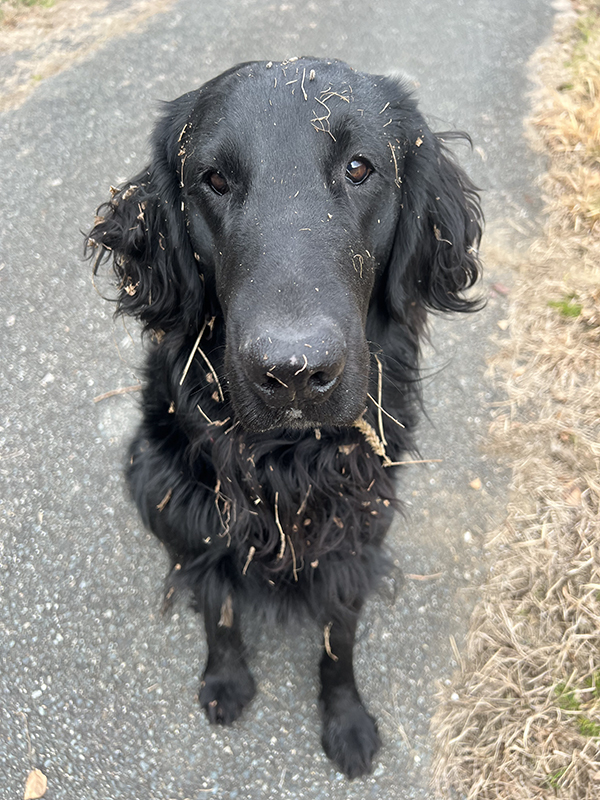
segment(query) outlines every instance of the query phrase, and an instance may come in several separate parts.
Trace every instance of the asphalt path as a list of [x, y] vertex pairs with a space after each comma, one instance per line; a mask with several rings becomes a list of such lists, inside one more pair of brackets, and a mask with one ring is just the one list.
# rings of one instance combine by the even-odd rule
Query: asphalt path
[[[95, 395], [136, 382], [140, 356], [136, 331], [111, 322], [111, 308], [96, 294], [81, 258], [80, 230], [90, 228], [96, 205], [107, 197], [109, 187], [145, 165], [148, 135], [158, 100], [174, 98], [239, 61], [307, 54], [342, 58], [363, 71], [405, 74], [413, 83], [434, 129], [463, 128], [473, 135], [475, 150], [460, 155], [482, 190], [493, 241], [505, 248], [515, 244], [515, 230], [527, 230], [541, 209], [536, 181], [542, 167], [523, 139], [523, 121], [528, 109], [527, 59], [551, 31], [553, 11], [549, 0], [353, 1], [268, 3], [261, 0], [180, 0], [132, 33], [113, 39], [86, 59], [41, 84], [22, 107], [0, 115], [0, 756], [0, 798], [21, 798], [28, 769], [38, 766], [48, 777], [47, 799], [324, 798], [331, 800], [429, 798], [431, 741], [428, 730], [436, 682], [447, 680], [457, 666], [451, 636], [460, 648], [486, 564], [481, 537], [501, 520], [507, 497], [508, 477], [482, 447], [495, 395], [485, 376], [485, 360], [503, 334], [496, 322], [504, 317], [506, 297], [492, 290], [487, 311], [466, 318], [437, 320], [424, 374], [428, 416], [421, 429], [422, 457], [443, 462], [407, 468], [400, 482], [409, 514], [395, 525], [389, 540], [404, 577], [370, 602], [361, 621], [357, 651], [358, 681], [370, 710], [378, 717], [384, 745], [371, 776], [350, 783], [337, 773], [321, 751], [317, 699], [318, 630], [262, 630], [250, 623], [251, 663], [259, 686], [255, 700], [231, 729], [211, 729], [195, 699], [206, 650], [200, 620], [182, 603], [169, 618], [160, 616], [160, 593], [167, 561], [158, 544], [142, 527], [122, 487], [123, 452], [137, 417], [136, 393], [93, 402]], [[510, 281], [500, 263], [491, 263], [485, 285]]]

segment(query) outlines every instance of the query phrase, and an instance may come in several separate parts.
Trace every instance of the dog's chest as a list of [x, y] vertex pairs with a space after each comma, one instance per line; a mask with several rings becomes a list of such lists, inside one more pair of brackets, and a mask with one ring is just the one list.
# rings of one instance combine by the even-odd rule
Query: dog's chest
[[381, 541], [393, 514], [391, 487], [378, 458], [356, 432], [348, 432], [349, 443], [339, 444], [339, 431], [334, 438], [326, 433], [316, 437], [312, 431], [293, 440], [269, 442], [239, 436], [232, 440], [227, 459], [223, 460], [218, 446], [213, 449], [214, 489], [214, 519], [217, 538], [223, 546], [239, 551], [246, 572], [253, 562], [259, 562], [273, 571], [291, 571], [295, 578], [300, 569], [317, 569], [322, 559], [332, 555], [353, 558], [361, 554], [365, 546]]

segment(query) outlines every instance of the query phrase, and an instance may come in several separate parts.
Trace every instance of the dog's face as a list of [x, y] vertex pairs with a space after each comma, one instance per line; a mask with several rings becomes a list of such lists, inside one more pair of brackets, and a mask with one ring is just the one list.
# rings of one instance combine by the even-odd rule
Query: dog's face
[[[206, 295], [224, 316], [226, 333], [225, 376], [238, 418], [247, 430], [353, 424], [365, 408], [369, 370], [367, 319], [376, 306], [380, 326], [382, 316], [407, 325], [413, 305], [460, 309], [459, 291], [474, 282], [478, 269], [469, 248], [479, 235], [478, 212], [472, 188], [459, 168], [446, 158], [439, 140], [429, 130], [405, 86], [390, 79], [358, 73], [342, 63], [300, 58], [289, 62], [242, 64], [171, 104], [154, 134], [154, 159], [147, 173], [121, 191], [111, 220], [103, 220], [91, 236], [115, 254], [115, 269], [122, 279], [121, 310], [140, 316], [149, 327], [199, 327]], [[128, 244], [117, 240], [110, 223], [126, 210], [126, 202], [140, 209]], [[125, 215], [119, 229], [122, 240], [128, 219]]]
[[409, 141], [392, 139], [386, 131], [385, 103], [374, 79], [361, 76], [340, 65], [302, 60], [285, 65], [252, 64], [229, 74], [219, 87], [227, 102], [216, 105], [211, 92], [198, 91], [197, 102], [181, 140], [182, 188], [191, 241], [205, 269], [205, 279], [213, 282], [227, 323], [226, 366], [232, 398], [241, 422], [249, 429], [352, 424], [365, 408], [369, 362], [365, 323], [378, 269], [389, 261], [401, 197], [395, 181], [394, 157], [401, 161]]

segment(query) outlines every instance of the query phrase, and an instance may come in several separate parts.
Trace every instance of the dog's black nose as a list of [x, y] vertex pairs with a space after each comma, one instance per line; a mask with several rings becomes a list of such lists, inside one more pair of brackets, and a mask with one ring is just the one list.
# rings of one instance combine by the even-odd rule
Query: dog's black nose
[[329, 325], [307, 335], [291, 330], [269, 332], [248, 340], [240, 353], [246, 375], [264, 402], [272, 407], [323, 402], [329, 397], [339, 382], [346, 362], [346, 344], [341, 333]]

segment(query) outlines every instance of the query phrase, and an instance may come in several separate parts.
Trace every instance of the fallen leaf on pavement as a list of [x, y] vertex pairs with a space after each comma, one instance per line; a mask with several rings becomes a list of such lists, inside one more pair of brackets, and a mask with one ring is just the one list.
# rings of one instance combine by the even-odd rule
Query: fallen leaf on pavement
[[23, 796], [24, 800], [36, 800], [45, 794], [47, 787], [47, 779], [44, 773], [38, 769], [34, 769], [28, 775]]

